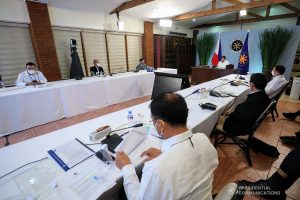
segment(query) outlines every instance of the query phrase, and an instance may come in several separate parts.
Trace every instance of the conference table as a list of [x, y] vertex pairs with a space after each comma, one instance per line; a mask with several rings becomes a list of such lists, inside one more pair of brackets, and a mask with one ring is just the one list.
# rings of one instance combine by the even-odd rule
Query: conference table
[[[115, 199], [118, 191], [122, 184], [122, 179], [121, 172], [112, 164], [108, 166], [104, 164], [93, 156], [92, 157], [66, 172], [65, 172], [49, 158], [22, 168], [0, 179], [0, 189], [1, 199], [12, 197], [16, 198], [29, 196], [33, 199], [66, 199], [72, 197], [72, 199], [97, 199], [100, 195], [100, 199]], [[135, 123], [143, 122], [146, 127], [147, 133], [146, 139], [129, 154], [130, 159], [134, 163], [136, 167], [141, 166], [142, 160], [139, 155], [145, 150], [150, 147], [160, 148], [162, 140], [157, 138], [157, 134], [152, 123], [149, 108], [150, 101], [115, 112], [84, 122], [15, 144], [0, 149], [1, 164], [0, 169], [0, 177], [21, 166], [34, 161], [47, 157], [47, 151], [56, 147], [67, 143], [77, 138], [85, 144], [89, 144], [94, 143], [89, 140], [89, 134], [104, 125], [110, 125], [114, 130], [128, 125], [127, 116], [127, 111], [133, 111]], [[230, 75], [201, 84], [176, 92], [185, 97], [189, 111], [187, 125], [194, 133], [201, 132], [208, 136], [210, 135], [220, 115], [228, 105], [236, 105], [245, 100], [249, 91], [248, 87], [244, 85], [234, 86], [227, 84], [217, 88], [216, 87], [235, 79], [236, 75]], [[78, 190], [74, 176], [80, 174], [92, 173], [95, 169], [102, 172], [105, 171], [105, 175], [102, 182], [95, 182], [87, 183], [83, 188], [84, 182]], [[229, 93], [235, 97], [218, 97], [210, 96], [204, 93], [198, 93], [190, 94], [198, 90], [203, 91], [213, 88], [218, 91], [224, 93]], [[209, 102], [217, 105], [217, 110], [204, 110], [198, 104]], [[104, 147], [102, 145], [89, 145], [95, 152]], [[95, 188], [93, 186], [98, 189], [85, 192], [84, 187]], [[42, 173], [45, 169], [52, 172], [46, 176]], [[75, 184], [77, 189], [74, 188], [72, 184]], [[91, 179], [86, 179], [86, 181], [91, 181]], [[120, 131], [118, 134], [125, 133]], [[42, 175], [42, 178], [37, 178]]]
[[[151, 95], [155, 76], [153, 72], [140, 71], [136, 73], [132, 72], [114, 74], [113, 76], [99, 77], [87, 77], [80, 80], [74, 80], [74, 79], [50, 82], [39, 87], [29, 87], [21, 88], [17, 87], [0, 89], [0, 137], [36, 126], [58, 120], [66, 117], [70, 117], [114, 104], [144, 96]], [[177, 73], [177, 69], [158, 68], [157, 72], [172, 73]]]

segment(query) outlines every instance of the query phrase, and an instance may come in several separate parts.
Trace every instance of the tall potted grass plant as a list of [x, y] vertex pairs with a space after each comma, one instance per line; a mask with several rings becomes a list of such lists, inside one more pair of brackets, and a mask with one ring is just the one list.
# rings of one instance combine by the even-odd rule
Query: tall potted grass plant
[[199, 57], [200, 63], [201, 66], [206, 65], [208, 65], [208, 61], [210, 57], [214, 46], [215, 46], [216, 38], [214, 34], [210, 33], [204, 33], [204, 34], [197, 38], [195, 42], [195, 46], [196, 46]]
[[276, 28], [268, 29], [265, 30], [259, 34], [259, 47], [261, 54], [263, 66], [262, 72], [266, 74], [266, 75], [269, 79], [271, 77], [271, 73], [270, 73], [272, 69], [277, 63], [285, 49], [286, 49], [287, 45], [294, 35], [294, 31], [293, 29], [289, 29], [278, 26]]

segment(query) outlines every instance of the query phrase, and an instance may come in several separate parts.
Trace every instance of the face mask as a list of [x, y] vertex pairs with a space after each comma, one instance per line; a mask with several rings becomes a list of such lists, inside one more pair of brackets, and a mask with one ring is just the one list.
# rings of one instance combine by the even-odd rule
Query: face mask
[[[162, 135], [163, 134], [161, 130], [160, 133], [158, 131], [158, 135], [162, 138], [163, 138]], [[156, 129], [157, 130], [156, 124], [157, 126], [157, 120], [154, 126]]]
[[32, 70], [27, 70], [28, 74], [32, 75], [35, 74], [35, 70], [30, 69]]
[[99, 67], [101, 66], [100, 63], [95, 64]]

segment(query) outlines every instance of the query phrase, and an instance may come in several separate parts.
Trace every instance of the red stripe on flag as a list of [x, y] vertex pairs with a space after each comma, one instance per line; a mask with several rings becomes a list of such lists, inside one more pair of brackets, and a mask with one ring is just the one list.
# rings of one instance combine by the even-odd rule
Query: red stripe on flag
[[218, 54], [214, 53], [213, 57], [212, 58], [212, 64], [213, 66], [217, 66], [218, 62], [219, 62], [218, 58]]

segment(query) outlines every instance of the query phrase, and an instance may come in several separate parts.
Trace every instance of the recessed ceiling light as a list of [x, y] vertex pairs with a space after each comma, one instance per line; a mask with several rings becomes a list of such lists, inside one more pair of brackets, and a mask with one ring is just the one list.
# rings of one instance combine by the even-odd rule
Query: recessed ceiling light
[[166, 27], [172, 27], [172, 20], [164, 19], [160, 19], [159, 24], [161, 25], [159, 26]]
[[247, 10], [240, 10], [240, 16], [244, 16], [247, 15]]
[[194, 18], [191, 20], [194, 22], [197, 20]]

